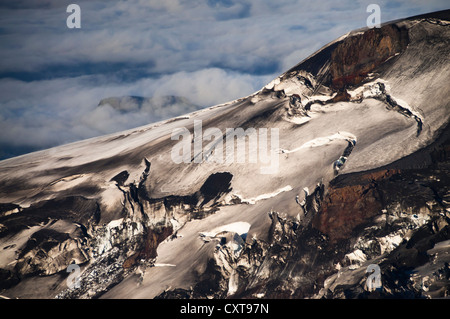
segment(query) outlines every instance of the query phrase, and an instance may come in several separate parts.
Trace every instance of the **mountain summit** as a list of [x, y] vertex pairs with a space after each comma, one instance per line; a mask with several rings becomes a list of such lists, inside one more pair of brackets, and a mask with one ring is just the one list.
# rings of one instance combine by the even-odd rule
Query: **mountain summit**
[[449, 297], [450, 149], [449, 138], [450, 10], [382, 24], [380, 28], [355, 30], [330, 43], [250, 96], [142, 127], [0, 161], [0, 295], [12, 298], [364, 298], [374, 297], [429, 298]]

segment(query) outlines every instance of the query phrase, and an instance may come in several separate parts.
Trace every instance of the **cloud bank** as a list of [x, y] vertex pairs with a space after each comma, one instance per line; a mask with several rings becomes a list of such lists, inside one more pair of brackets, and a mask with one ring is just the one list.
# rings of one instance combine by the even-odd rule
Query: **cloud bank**
[[[338, 1], [254, 0], [149, 0], [118, 1], [4, 0], [0, 5], [0, 159], [31, 151], [139, 126], [161, 119], [156, 114], [172, 117], [189, 112], [189, 108], [175, 107], [165, 111], [149, 112], [144, 109], [131, 112], [122, 112], [113, 108], [98, 108], [101, 99], [113, 96], [135, 96], [154, 97], [170, 95], [185, 97], [197, 106], [205, 107], [236, 99], [252, 93], [330, 41], [353, 29], [365, 26], [369, 1]], [[447, 1], [379, 1], [382, 22], [447, 8]], [[66, 7], [74, 1], [81, 7], [81, 29], [68, 29], [66, 25]]]

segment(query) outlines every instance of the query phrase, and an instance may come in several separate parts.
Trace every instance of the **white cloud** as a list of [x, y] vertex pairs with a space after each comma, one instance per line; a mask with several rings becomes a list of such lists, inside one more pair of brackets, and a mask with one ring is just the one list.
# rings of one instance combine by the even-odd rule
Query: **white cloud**
[[[240, 74], [217, 69], [204, 69], [193, 72], [181, 72], [164, 76], [159, 79], [144, 79], [131, 83], [123, 83], [109, 84], [106, 78], [82, 77], [30, 82], [4, 79], [0, 81], [0, 89], [8, 93], [0, 97], [2, 108], [0, 112], [0, 125], [2, 132], [0, 136], [0, 144], [35, 146], [43, 148], [144, 125], [161, 119], [173, 117], [190, 112], [192, 108], [182, 104], [163, 109], [156, 103], [152, 105], [155, 109], [149, 110], [149, 104], [140, 109], [122, 113], [108, 105], [97, 107], [100, 100], [107, 97], [132, 95], [155, 96], [173, 95], [186, 97], [194, 104], [208, 106], [227, 101], [253, 93], [268, 82], [268, 78]], [[95, 87], [90, 84], [97, 81]]]

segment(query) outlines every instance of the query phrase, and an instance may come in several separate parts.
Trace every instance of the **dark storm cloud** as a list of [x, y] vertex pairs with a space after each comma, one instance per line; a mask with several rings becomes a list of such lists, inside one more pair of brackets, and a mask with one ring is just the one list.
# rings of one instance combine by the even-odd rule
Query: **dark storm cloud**
[[0, 2], [0, 9], [4, 8], [11, 9], [37, 9], [42, 8], [46, 9], [54, 7], [67, 7], [68, 4], [64, 1], [50, 0], [37, 0], [33, 1], [25, 0], [2, 0], [2, 2]]
[[99, 74], [107, 75], [115, 81], [121, 81], [126, 82], [135, 81], [142, 78], [150, 77], [158, 75], [151, 72], [156, 63], [150, 60], [149, 61], [140, 63], [124, 62], [91, 62], [85, 61], [74, 64], [50, 64], [49, 66], [40, 68], [35, 71], [13, 71], [0, 73], [0, 78], [12, 78], [27, 82], [53, 79], [57, 78], [74, 77]]
[[[3, 0], [0, 4], [0, 158], [15, 154], [143, 125], [158, 119], [142, 111], [124, 113], [108, 107], [96, 107], [101, 99], [113, 96], [156, 96], [171, 95], [187, 97], [195, 105], [208, 106], [242, 97], [259, 89], [279, 74], [293, 66], [325, 44], [351, 30], [366, 25], [366, 6], [374, 1], [332, 0], [320, 1], [274, 0], [132, 0], [128, 1], [62, 0]], [[447, 1], [377, 1], [382, 10], [382, 22], [446, 8]], [[66, 24], [66, 8], [71, 2], [81, 6], [81, 29], [67, 29]], [[182, 105], [166, 113], [157, 111], [166, 116], [175, 116], [186, 112]]]

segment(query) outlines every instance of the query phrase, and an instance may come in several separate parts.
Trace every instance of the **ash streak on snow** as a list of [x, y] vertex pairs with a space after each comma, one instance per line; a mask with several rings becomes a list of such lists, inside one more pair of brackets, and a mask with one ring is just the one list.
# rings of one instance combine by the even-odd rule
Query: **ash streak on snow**
[[245, 198], [241, 195], [238, 193], [234, 193], [227, 196], [224, 200], [225, 205], [233, 205], [234, 201], [237, 199], [239, 204], [240, 203], [253, 205], [262, 200], [264, 200], [272, 198], [284, 192], [288, 192], [292, 190], [294, 188], [290, 185], [281, 188], [271, 193], [269, 193], [261, 194], [255, 197], [249, 198]]
[[320, 137], [307, 142], [300, 146], [291, 150], [281, 149], [279, 153], [288, 154], [296, 152], [297, 152], [303, 149], [311, 148], [316, 147], [327, 145], [332, 142], [336, 140], [345, 140], [354, 144], [356, 144], [356, 136], [350, 133], [344, 132], [338, 132], [338, 133], [328, 136], [324, 137]]

